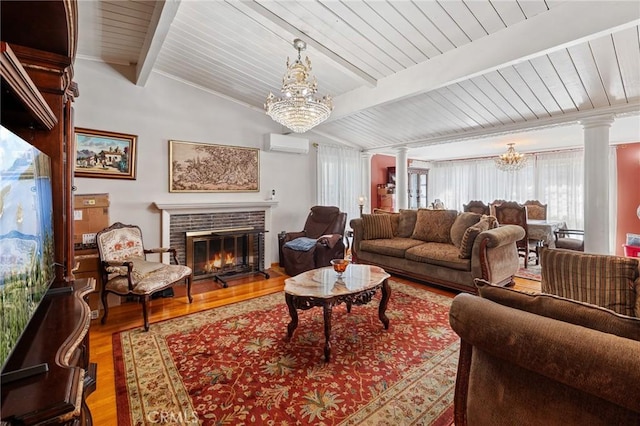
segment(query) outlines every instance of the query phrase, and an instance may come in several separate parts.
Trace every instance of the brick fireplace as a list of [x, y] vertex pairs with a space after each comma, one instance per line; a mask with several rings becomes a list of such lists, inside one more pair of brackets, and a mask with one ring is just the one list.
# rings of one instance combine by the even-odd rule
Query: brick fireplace
[[[265, 264], [270, 265], [271, 254], [266, 240], [271, 223], [271, 208], [277, 205], [277, 201], [266, 201], [227, 203], [186, 203], [176, 204], [154, 203], [157, 208], [162, 211], [162, 247], [175, 247], [179, 262], [187, 265], [187, 233], [194, 234], [209, 234], [213, 232], [248, 229], [265, 231], [261, 233], [250, 231], [251, 237], [246, 238], [247, 245], [251, 241], [254, 247], [250, 249], [246, 246], [247, 251], [246, 255], [255, 257], [250, 261], [254, 263], [258, 272], [265, 270]], [[244, 237], [239, 240], [234, 237], [226, 241], [234, 241], [235, 245], [244, 244]], [[162, 261], [169, 262], [168, 256]], [[239, 270], [245, 266], [238, 266]]]

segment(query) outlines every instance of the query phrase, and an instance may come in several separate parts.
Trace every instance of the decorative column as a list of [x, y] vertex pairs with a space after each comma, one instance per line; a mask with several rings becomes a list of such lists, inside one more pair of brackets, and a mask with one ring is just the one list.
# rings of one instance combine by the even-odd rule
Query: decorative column
[[369, 152], [361, 152], [361, 190], [360, 194], [367, 198], [366, 199], [364, 204], [363, 213], [370, 213], [371, 211], [372, 200], [371, 177], [371, 161], [373, 154]]
[[408, 147], [400, 147], [398, 150], [398, 154], [396, 157], [396, 209], [408, 209]]
[[614, 120], [611, 115], [588, 118], [581, 121], [584, 129], [584, 188], [585, 252], [605, 254], [611, 254], [610, 243], [609, 168], [609, 129]]

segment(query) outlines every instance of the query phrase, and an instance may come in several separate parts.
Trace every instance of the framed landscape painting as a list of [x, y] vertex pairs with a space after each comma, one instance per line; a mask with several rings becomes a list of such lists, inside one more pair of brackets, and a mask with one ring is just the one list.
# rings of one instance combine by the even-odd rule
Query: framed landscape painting
[[170, 168], [170, 192], [259, 192], [259, 149], [251, 148], [170, 140], [170, 150], [169, 154]]
[[75, 152], [74, 175], [78, 177], [122, 179], [136, 180], [136, 146], [137, 136], [113, 132], [79, 128], [75, 128]]

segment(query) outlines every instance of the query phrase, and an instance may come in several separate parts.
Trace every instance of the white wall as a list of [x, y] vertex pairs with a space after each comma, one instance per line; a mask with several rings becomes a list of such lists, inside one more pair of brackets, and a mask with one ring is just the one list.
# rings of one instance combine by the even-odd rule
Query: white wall
[[272, 224], [267, 233], [265, 267], [278, 260], [277, 233], [284, 230], [293, 231], [301, 230], [309, 210], [316, 200], [316, 149], [311, 149], [309, 155], [301, 155], [260, 151], [260, 191], [251, 193], [169, 193], [169, 140], [176, 140], [262, 148], [263, 133], [281, 133], [281, 127], [261, 111], [257, 111], [152, 72], [146, 87], [138, 87], [125, 77], [134, 71], [129, 67], [115, 67], [102, 63], [78, 59], [74, 67], [80, 95], [74, 103], [74, 126], [137, 135], [137, 180], [75, 178], [76, 194], [110, 193], [110, 221], [134, 224], [141, 226], [146, 247], [159, 247], [161, 243], [161, 213], [151, 203], [196, 203], [263, 200], [269, 198], [272, 188], [276, 190], [277, 207], [272, 208]]

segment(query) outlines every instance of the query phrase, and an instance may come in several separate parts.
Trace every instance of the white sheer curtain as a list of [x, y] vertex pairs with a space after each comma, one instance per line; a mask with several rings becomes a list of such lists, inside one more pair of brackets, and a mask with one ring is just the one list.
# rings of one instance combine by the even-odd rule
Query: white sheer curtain
[[319, 145], [317, 156], [317, 183], [318, 205], [338, 206], [340, 210], [347, 213], [347, 229], [350, 220], [359, 216], [359, 208], [357, 202], [361, 186], [361, 168], [360, 151], [355, 149], [323, 145]]
[[497, 169], [493, 159], [482, 158], [478, 159], [455, 161], [435, 162], [429, 172], [429, 186], [428, 197], [430, 202], [437, 198], [443, 201], [446, 208], [460, 210], [471, 200], [480, 200], [488, 203], [496, 199], [513, 200], [523, 202], [534, 197], [535, 191], [534, 181], [535, 171], [535, 161], [531, 158], [522, 170], [515, 172], [505, 172]]
[[496, 199], [502, 199], [523, 202], [530, 199], [536, 199], [548, 205], [548, 220], [564, 220], [570, 228], [583, 229], [584, 223], [583, 206], [584, 202], [583, 193], [584, 169], [583, 150], [530, 154], [526, 166], [517, 172], [505, 172], [497, 169], [493, 158], [453, 161], [435, 162], [429, 172], [429, 190], [428, 197], [430, 202], [437, 198], [441, 199], [447, 208], [461, 210], [463, 205], [472, 200], [480, 200], [488, 203]]
[[584, 154], [582, 150], [574, 151], [542, 153], [536, 154], [537, 159], [536, 198], [547, 205], [547, 218], [565, 221], [569, 229], [584, 229]]

